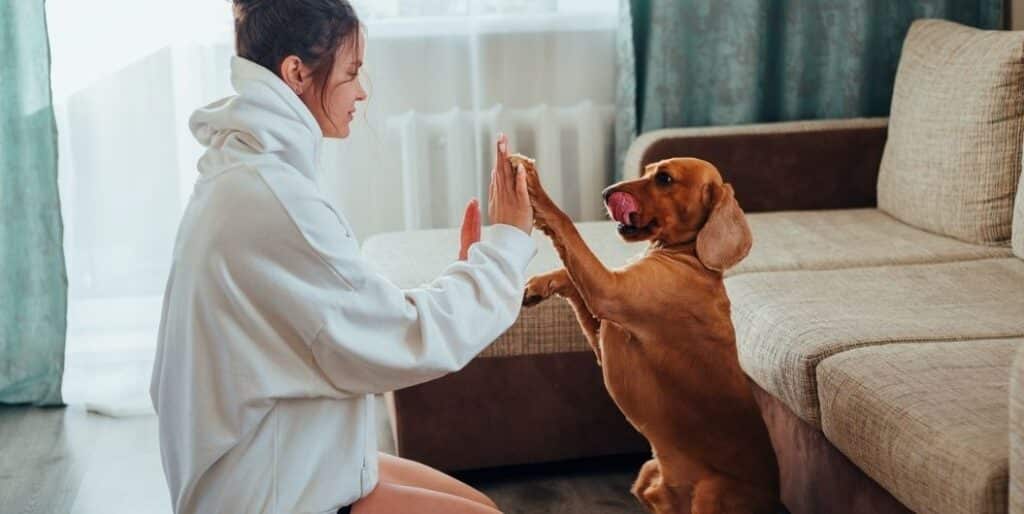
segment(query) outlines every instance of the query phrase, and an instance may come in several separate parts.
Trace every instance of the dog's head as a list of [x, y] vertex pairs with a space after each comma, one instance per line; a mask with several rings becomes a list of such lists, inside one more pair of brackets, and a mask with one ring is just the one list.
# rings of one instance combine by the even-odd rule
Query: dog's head
[[639, 179], [624, 181], [607, 188], [602, 194], [610, 216], [619, 223], [618, 230], [623, 239], [629, 242], [647, 240], [666, 246], [696, 242], [697, 257], [709, 270], [724, 271], [741, 261], [748, 253], [752, 243], [752, 236], [742, 211], [735, 199], [733, 188], [724, 182], [718, 170], [708, 162], [693, 158], [672, 158], [648, 165]]

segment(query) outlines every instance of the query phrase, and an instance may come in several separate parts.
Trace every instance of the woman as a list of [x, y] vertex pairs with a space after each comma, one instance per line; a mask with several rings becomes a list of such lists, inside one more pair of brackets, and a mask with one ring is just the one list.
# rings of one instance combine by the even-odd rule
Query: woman
[[458, 370], [511, 325], [519, 314], [526, 265], [537, 252], [531, 236], [532, 215], [523, 174], [509, 169], [505, 138], [499, 138], [497, 162], [492, 172], [489, 237], [479, 242], [479, 209], [473, 200], [467, 208], [460, 259], [430, 285], [403, 291], [376, 274], [362, 260], [345, 217], [327, 202], [317, 184], [321, 137], [347, 137], [357, 102], [367, 99], [359, 79], [364, 43], [359, 21], [346, 0], [234, 0], [237, 56], [232, 60], [232, 82], [237, 94], [196, 111], [189, 127], [206, 150], [198, 165], [200, 174], [180, 225], [165, 295], [151, 394], [158, 415], [163, 466], [176, 513], [335, 512], [371, 513], [494, 513], [495, 504], [475, 489], [424, 465], [377, 453], [372, 394], [409, 386]]

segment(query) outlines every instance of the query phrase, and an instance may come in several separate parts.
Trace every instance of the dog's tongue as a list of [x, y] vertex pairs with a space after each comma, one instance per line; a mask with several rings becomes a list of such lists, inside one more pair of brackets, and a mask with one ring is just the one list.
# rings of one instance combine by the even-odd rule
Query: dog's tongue
[[638, 213], [638, 207], [635, 198], [630, 194], [623, 192], [615, 192], [609, 196], [607, 203], [608, 209], [613, 219], [625, 225], [633, 225], [631, 214]]

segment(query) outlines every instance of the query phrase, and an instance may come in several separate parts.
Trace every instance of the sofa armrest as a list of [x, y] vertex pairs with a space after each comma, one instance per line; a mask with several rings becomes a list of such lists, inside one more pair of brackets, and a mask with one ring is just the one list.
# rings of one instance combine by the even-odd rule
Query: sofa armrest
[[1009, 485], [1008, 489], [1010, 514], [1024, 514], [1024, 349], [1018, 351], [1011, 372], [1011, 380], [1009, 404]]
[[853, 119], [786, 122], [730, 126], [663, 129], [642, 134], [632, 143], [625, 157], [624, 168], [626, 178], [638, 176], [646, 165], [669, 157], [698, 157], [716, 165], [727, 182], [732, 183], [741, 204], [746, 212], [867, 207], [876, 205], [876, 183], [887, 132], [888, 118], [859, 118]]

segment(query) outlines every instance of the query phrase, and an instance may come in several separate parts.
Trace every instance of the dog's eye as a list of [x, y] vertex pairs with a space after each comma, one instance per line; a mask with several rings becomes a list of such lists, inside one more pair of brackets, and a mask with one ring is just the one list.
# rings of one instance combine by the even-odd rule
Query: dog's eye
[[659, 185], [665, 186], [670, 184], [674, 181], [671, 175], [665, 172], [658, 172], [655, 176], [655, 182]]

